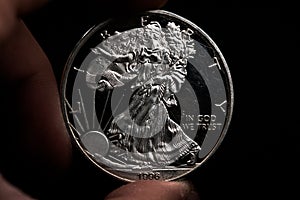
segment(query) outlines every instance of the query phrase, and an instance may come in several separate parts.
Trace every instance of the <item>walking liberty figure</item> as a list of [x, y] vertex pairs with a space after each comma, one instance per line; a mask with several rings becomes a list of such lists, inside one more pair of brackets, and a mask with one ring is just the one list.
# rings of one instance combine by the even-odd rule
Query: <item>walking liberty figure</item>
[[93, 53], [99, 55], [99, 64], [105, 65], [103, 59], [111, 61], [108, 66], [101, 68], [100, 77], [97, 81], [96, 89], [101, 92], [107, 90], [113, 90], [114, 88], [121, 87], [130, 82], [130, 87], [132, 91], [127, 109], [114, 117], [105, 134], [115, 147], [123, 150], [129, 153], [130, 158], [125, 159], [127, 163], [140, 164], [159, 167], [171, 165], [178, 166], [191, 166], [196, 163], [200, 147], [197, 143], [187, 136], [178, 123], [170, 115], [168, 109], [179, 107], [179, 103], [176, 97], [176, 93], [180, 91], [182, 85], [185, 81], [187, 73], [186, 67], [188, 58], [192, 57], [196, 52], [193, 41], [190, 37], [193, 33], [189, 30], [182, 30], [174, 22], [169, 22], [164, 29], [157, 21], [152, 21], [141, 28], [120, 33], [114, 37], [109, 37], [102, 46], [92, 49]]

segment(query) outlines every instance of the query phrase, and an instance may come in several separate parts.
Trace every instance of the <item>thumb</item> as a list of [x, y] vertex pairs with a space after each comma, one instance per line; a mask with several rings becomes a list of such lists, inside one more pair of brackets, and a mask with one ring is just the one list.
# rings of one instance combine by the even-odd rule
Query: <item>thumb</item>
[[110, 193], [104, 200], [198, 200], [199, 198], [198, 194], [194, 191], [192, 186], [185, 182], [173, 182], [151, 181], [139, 181], [130, 183], [119, 188]]
[[13, 186], [5, 180], [1, 174], [0, 175], [0, 199], [11, 200], [34, 200], [25, 194], [20, 190]]

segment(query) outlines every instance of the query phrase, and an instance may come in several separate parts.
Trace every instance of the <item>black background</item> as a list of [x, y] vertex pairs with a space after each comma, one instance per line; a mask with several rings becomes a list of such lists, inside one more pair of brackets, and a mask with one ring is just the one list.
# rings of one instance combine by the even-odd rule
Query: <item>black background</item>
[[[199, 192], [201, 199], [212, 199], [273, 198], [283, 194], [286, 198], [293, 194], [292, 180], [296, 178], [296, 164], [299, 159], [299, 149], [295, 135], [299, 134], [297, 119], [298, 102], [295, 95], [299, 92], [297, 74], [299, 63], [298, 49], [299, 41], [299, 24], [297, 7], [286, 2], [281, 3], [253, 1], [211, 1], [207, 2], [188, 0], [172, 0], [163, 9], [176, 13], [195, 23], [213, 39], [224, 55], [232, 75], [234, 90], [234, 108], [232, 121], [224, 141], [213, 156], [203, 165], [185, 178], [194, 183], [195, 189]], [[26, 23], [50, 59], [59, 85], [63, 67], [69, 54], [79, 39], [91, 26], [116, 15], [128, 14], [124, 8], [120, 14], [120, 7], [116, 7], [113, 12], [107, 13], [105, 6], [83, 1], [76, 2], [68, 1], [54, 1], [47, 6], [24, 18]], [[51, 188], [52, 194], [41, 196], [45, 198], [61, 197], [91, 199], [102, 190], [105, 194], [123, 183], [106, 175], [101, 174], [76, 152], [77, 156], [73, 174], [64, 183], [56, 183], [61, 189]], [[26, 190], [40, 195], [39, 189], [27, 186]]]

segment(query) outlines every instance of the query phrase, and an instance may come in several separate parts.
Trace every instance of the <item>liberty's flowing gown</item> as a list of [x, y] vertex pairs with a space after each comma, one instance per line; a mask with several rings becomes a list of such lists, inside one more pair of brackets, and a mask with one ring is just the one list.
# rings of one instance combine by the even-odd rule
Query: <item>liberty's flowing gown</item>
[[131, 86], [133, 93], [130, 99], [128, 109], [115, 117], [111, 123], [106, 135], [114, 145], [130, 153], [132, 162], [150, 163], [149, 165], [161, 166], [182, 164], [193, 165], [196, 161], [197, 154], [200, 149], [199, 145], [186, 135], [180, 126], [169, 116], [168, 107], [176, 106], [178, 102], [175, 97], [175, 93], [179, 91], [187, 73], [186, 68], [186, 59], [180, 59], [170, 53], [170, 51], [164, 48], [156, 49], [149, 49], [143, 46], [140, 51], [130, 52], [127, 56], [123, 56], [114, 60], [112, 64], [103, 72], [99, 82], [104, 81], [112, 88], [123, 86], [125, 82], [131, 79], [135, 79], [135, 83]]

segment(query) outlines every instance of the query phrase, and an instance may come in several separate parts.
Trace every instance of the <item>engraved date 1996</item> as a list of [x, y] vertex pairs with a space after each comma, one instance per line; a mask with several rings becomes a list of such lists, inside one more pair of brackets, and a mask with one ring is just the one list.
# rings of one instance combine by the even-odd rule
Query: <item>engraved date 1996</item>
[[161, 177], [159, 172], [140, 172], [138, 175], [138, 179], [141, 180], [160, 180]]

